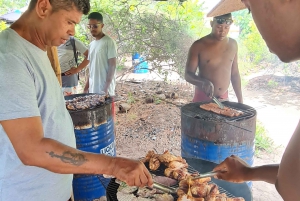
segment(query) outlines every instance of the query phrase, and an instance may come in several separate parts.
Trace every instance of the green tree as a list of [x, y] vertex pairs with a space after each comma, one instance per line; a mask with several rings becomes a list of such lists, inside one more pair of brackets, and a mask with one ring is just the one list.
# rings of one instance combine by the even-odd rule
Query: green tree
[[268, 62], [272, 62], [274, 61], [274, 57], [268, 50], [268, 48], [265, 42], [261, 36], [253, 20], [251, 15], [248, 10], [240, 10], [242, 11], [234, 12], [233, 14], [234, 22], [240, 29], [240, 34], [238, 42], [239, 44], [240, 49], [239, 54], [240, 60], [244, 60], [242, 62], [246, 63], [250, 63], [252, 65], [257, 65], [261, 62], [264, 61]]
[[[99, 11], [104, 15], [105, 25], [105, 32], [116, 40], [118, 46], [119, 62], [123, 62], [125, 57], [131, 56], [134, 52], [142, 53], [147, 61], [152, 63], [152, 70], [157, 70], [167, 76], [170, 71], [174, 71], [183, 74], [188, 51], [189, 48], [193, 42], [201, 33], [202, 28], [204, 24], [202, 8], [202, 4], [195, 0], [184, 1], [183, 3], [176, 0], [161, 2], [156, 2], [149, 0], [142, 1], [138, 0], [116, 0], [110, 1], [108, 0], [92, 1], [92, 7], [95, 11]], [[168, 70], [163, 66], [169, 66]]]
[[0, 21], [0, 32], [4, 30], [5, 28], [6, 30], [6, 26], [7, 27], [5, 22], [4, 21]]
[[249, 31], [251, 31], [247, 34], [242, 42], [242, 43], [248, 50], [248, 55], [251, 62], [254, 62], [254, 64], [257, 64], [262, 61], [266, 59], [270, 56], [270, 54], [267, 47], [265, 42], [261, 36], [254, 22], [252, 20], [249, 25]]
[[242, 39], [246, 37], [247, 35], [251, 33], [251, 24], [253, 21], [252, 15], [250, 14], [248, 10], [239, 10], [241, 11], [234, 12], [232, 13], [235, 25], [239, 26], [240, 30], [240, 36]]
[[28, 1], [28, 0], [0, 0], [0, 15], [2, 15], [10, 11], [11, 11], [22, 8], [23, 7], [27, 5]]

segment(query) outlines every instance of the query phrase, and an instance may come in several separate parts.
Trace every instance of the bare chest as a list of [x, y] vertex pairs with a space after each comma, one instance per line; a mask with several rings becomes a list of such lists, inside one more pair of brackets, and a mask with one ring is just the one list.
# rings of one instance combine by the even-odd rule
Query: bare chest
[[236, 49], [231, 47], [228, 45], [229, 46], [219, 47], [208, 47], [200, 52], [198, 56], [199, 56], [199, 67], [201, 71], [209, 69], [211, 70], [224, 69], [230, 70], [231, 68], [236, 55]]

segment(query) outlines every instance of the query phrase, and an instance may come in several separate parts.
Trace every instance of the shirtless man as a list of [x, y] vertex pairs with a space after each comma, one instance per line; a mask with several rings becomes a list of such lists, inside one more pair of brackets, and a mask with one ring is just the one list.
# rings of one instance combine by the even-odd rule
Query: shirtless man
[[[198, 40], [191, 46], [188, 57], [186, 67], [185, 76], [185, 80], [196, 86], [193, 101], [194, 102], [210, 101], [212, 96], [219, 98], [222, 101], [228, 100], [228, 88], [231, 81], [239, 103], [243, 103], [243, 100], [241, 88], [241, 81], [238, 68], [237, 55], [238, 49], [237, 42], [233, 39], [227, 37], [232, 21], [231, 13], [216, 17], [211, 22], [212, 32], [208, 35]], [[197, 68], [199, 68], [199, 74], [196, 75]]]
[[[277, 55], [282, 61], [287, 62], [295, 61], [300, 59], [300, 17], [299, 13], [300, 9], [300, 0], [242, 0], [245, 5], [252, 13], [253, 18], [260, 32], [271, 52]], [[249, 167], [243, 160], [236, 156], [231, 156], [214, 169], [217, 170], [224, 170], [217, 175], [218, 178], [233, 182], [256, 181], [264, 181], [275, 185], [277, 190], [285, 201], [293, 201], [300, 200], [300, 145], [300, 121], [287, 147], [280, 163], [281, 164], [273, 164], [254, 167]], [[218, 5], [228, 8], [230, 5], [226, 5], [229, 1], [224, 1]], [[238, 4], [240, 0], [235, 0]], [[231, 1], [232, 5], [236, 4]]]

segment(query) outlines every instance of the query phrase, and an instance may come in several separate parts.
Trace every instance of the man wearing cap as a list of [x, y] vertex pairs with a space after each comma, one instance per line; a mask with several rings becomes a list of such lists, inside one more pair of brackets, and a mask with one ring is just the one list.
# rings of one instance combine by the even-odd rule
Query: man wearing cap
[[[194, 102], [210, 101], [212, 96], [216, 96], [219, 100], [224, 101], [228, 100], [228, 88], [231, 81], [239, 103], [243, 102], [241, 87], [241, 81], [238, 66], [237, 56], [238, 48], [237, 43], [234, 39], [227, 37], [231, 25], [233, 21], [230, 13], [216, 17], [215, 16], [211, 22], [212, 32], [208, 35], [194, 42], [189, 51], [185, 73], [185, 80], [196, 86], [193, 101]], [[199, 72], [197, 76], [197, 68], [199, 68]]]
[[[300, 7], [300, 0], [243, 0], [244, 6], [251, 10], [253, 18], [260, 32], [271, 52], [277, 55], [282, 61], [287, 62], [295, 61], [300, 59], [300, 17], [299, 13]], [[276, 164], [253, 167], [249, 167], [243, 160], [236, 156], [231, 156], [214, 169], [217, 170], [222, 170], [217, 176], [218, 178], [234, 182], [255, 181], [264, 181], [275, 185], [277, 190], [285, 201], [293, 201], [300, 200], [300, 145], [300, 122], [297, 127], [285, 151], [280, 164]], [[232, 1], [222, 0], [214, 10], [220, 10], [221, 7], [228, 8], [230, 3], [232, 5], [241, 4], [240, 0], [235, 0], [236, 4]], [[235, 11], [233, 7], [229, 12]]]

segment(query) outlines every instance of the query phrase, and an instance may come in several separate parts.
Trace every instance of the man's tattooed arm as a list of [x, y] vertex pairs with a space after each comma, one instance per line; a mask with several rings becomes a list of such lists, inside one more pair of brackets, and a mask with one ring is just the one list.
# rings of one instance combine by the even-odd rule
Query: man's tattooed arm
[[86, 162], [87, 160], [84, 156], [83, 154], [77, 153], [73, 153], [69, 151], [64, 151], [62, 155], [55, 154], [52, 150], [51, 152], [45, 152], [47, 153], [53, 158], [59, 158], [62, 162], [71, 164], [76, 166], [80, 166]]

